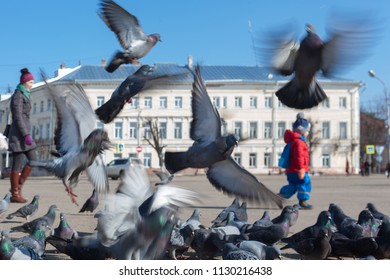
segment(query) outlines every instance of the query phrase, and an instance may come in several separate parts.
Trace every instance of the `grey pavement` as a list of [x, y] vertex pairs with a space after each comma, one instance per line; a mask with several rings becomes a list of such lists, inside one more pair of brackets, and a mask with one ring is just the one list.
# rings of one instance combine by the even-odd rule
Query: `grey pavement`
[[[300, 210], [298, 221], [290, 230], [290, 235], [310, 225], [314, 224], [319, 213], [323, 210], [327, 210], [330, 203], [337, 203], [347, 215], [357, 218], [360, 211], [364, 209], [368, 202], [374, 203], [379, 210], [390, 215], [390, 180], [384, 175], [375, 174], [367, 177], [362, 177], [358, 175], [342, 176], [312, 176], [312, 190], [310, 203], [315, 207], [311, 210]], [[79, 232], [93, 232], [96, 226], [96, 220], [92, 214], [78, 213], [83, 203], [92, 194], [92, 186], [83, 175], [75, 191], [78, 196], [79, 207], [71, 203], [70, 198], [66, 193], [61, 181], [53, 177], [33, 177], [29, 178], [23, 190], [23, 195], [31, 200], [35, 194], [40, 194], [39, 211], [33, 218], [44, 215], [51, 204], [55, 204], [67, 215], [68, 223]], [[232, 202], [233, 198], [218, 191], [210, 184], [204, 174], [194, 175], [178, 175], [172, 180], [173, 184], [198, 192], [202, 201], [194, 207], [201, 209], [201, 221], [206, 226], [210, 226], [212, 221], [221, 210]], [[280, 187], [287, 183], [285, 175], [257, 175], [258, 179], [275, 192], [279, 191]], [[248, 217], [250, 222], [257, 220], [263, 214], [264, 210], [269, 210], [272, 218], [280, 214], [281, 209], [269, 209], [249, 203]], [[7, 214], [23, 205], [12, 203], [8, 211], [0, 217], [0, 230], [6, 229], [24, 223], [24, 219], [16, 218], [9, 220], [4, 219]], [[63, 255], [54, 253], [53, 249], [49, 244], [46, 259], [68, 259]], [[9, 179], [2, 179], [0, 183], [0, 193], [1, 199], [9, 189]], [[183, 220], [187, 219], [193, 212], [194, 208], [182, 208], [179, 213], [179, 217]], [[283, 259], [297, 259], [298, 255], [294, 251], [285, 250], [283, 254]], [[119, 182], [110, 180], [111, 191], [115, 190]], [[150, 178], [152, 185], [160, 179], [153, 175]], [[295, 196], [287, 202], [292, 205], [298, 202]], [[104, 207], [104, 201], [101, 200], [98, 208], [94, 213]], [[53, 226], [57, 227], [59, 223], [59, 213]]]

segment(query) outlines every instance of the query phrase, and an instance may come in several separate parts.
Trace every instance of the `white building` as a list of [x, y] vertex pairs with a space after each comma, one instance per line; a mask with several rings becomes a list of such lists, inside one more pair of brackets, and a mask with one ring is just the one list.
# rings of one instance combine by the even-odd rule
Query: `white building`
[[[266, 173], [275, 171], [278, 159], [284, 146], [283, 136], [285, 129], [291, 128], [296, 115], [299, 111], [283, 106], [274, 94], [278, 88], [287, 82], [288, 78], [270, 73], [266, 68], [254, 66], [209, 66], [205, 65], [200, 67], [211, 99], [224, 121], [223, 130], [236, 133], [243, 139], [235, 149], [232, 156], [252, 173]], [[147, 90], [137, 95], [131, 104], [126, 104], [124, 109], [112, 123], [104, 125], [98, 121], [96, 125], [106, 129], [112, 142], [116, 145], [117, 149], [105, 153], [106, 162], [119, 157], [139, 157], [145, 165], [155, 168], [159, 167], [157, 154], [144, 138], [149, 134], [145, 122], [151, 119], [157, 120], [166, 150], [184, 151], [193, 143], [189, 136], [191, 116], [191, 88], [192, 84], [191, 65], [181, 66], [174, 64], [156, 64], [156, 75], [188, 72], [188, 74], [161, 83], [151, 90]], [[344, 173], [347, 159], [354, 173], [358, 173], [359, 163], [359, 94], [360, 82], [347, 80], [330, 80], [319, 77], [320, 82], [329, 98], [317, 107], [304, 112], [306, 117], [311, 120], [316, 135], [320, 140], [320, 144], [315, 147], [312, 156], [312, 167], [315, 172], [334, 173]], [[75, 68], [61, 67], [51, 83], [68, 83], [76, 81], [83, 86], [94, 109], [108, 100], [116, 87], [129, 75], [138, 69], [138, 66], [123, 66], [113, 73], [106, 72], [103, 65], [95, 66], [83, 65]], [[49, 95], [45, 91], [43, 83], [36, 83], [32, 91], [32, 110], [31, 115], [34, 138], [40, 146], [39, 151], [40, 158], [45, 159], [49, 157], [49, 151], [53, 149], [52, 138], [55, 125], [55, 110]], [[0, 109], [3, 113], [0, 118], [0, 129], [4, 129], [9, 106], [7, 101], [0, 101]], [[142, 152], [137, 153], [137, 146], [142, 146]]]

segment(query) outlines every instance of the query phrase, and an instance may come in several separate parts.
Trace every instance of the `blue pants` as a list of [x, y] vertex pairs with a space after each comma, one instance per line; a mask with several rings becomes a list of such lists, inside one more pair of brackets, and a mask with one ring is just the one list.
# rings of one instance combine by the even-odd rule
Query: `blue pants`
[[298, 200], [309, 200], [310, 196], [311, 188], [311, 180], [307, 172], [305, 175], [303, 179], [302, 180], [298, 178], [298, 173], [286, 173], [288, 182], [289, 184], [284, 186], [280, 189], [280, 193], [283, 197], [288, 198], [292, 197], [296, 192]]

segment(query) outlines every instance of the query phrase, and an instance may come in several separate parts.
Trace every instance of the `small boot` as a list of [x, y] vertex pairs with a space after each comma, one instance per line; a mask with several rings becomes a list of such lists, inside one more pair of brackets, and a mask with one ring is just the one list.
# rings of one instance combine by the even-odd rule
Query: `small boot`
[[28, 165], [25, 165], [23, 169], [19, 178], [19, 192], [21, 197], [22, 195], [22, 189], [25, 182], [29, 176], [32, 170], [32, 167]]
[[310, 210], [314, 207], [306, 202], [308, 201], [306, 200], [300, 200], [299, 203], [299, 207], [300, 205], [301, 209]]
[[19, 180], [20, 174], [19, 176], [19, 171], [12, 171], [11, 174], [10, 178], [11, 186], [11, 194], [12, 194], [11, 198], [11, 202], [16, 203], [26, 203], [27, 201], [26, 199], [22, 197], [19, 188]]

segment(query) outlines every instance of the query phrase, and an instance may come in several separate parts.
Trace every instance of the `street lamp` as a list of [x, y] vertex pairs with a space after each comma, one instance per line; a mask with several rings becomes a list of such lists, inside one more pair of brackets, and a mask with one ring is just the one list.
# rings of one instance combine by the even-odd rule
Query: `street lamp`
[[388, 164], [390, 161], [390, 118], [390, 110], [388, 100], [388, 89], [386, 85], [382, 79], [378, 77], [374, 71], [372, 69], [368, 71], [369, 76], [378, 80], [383, 86], [385, 98], [386, 110], [386, 118], [387, 132], [386, 145], [388, 149]]

